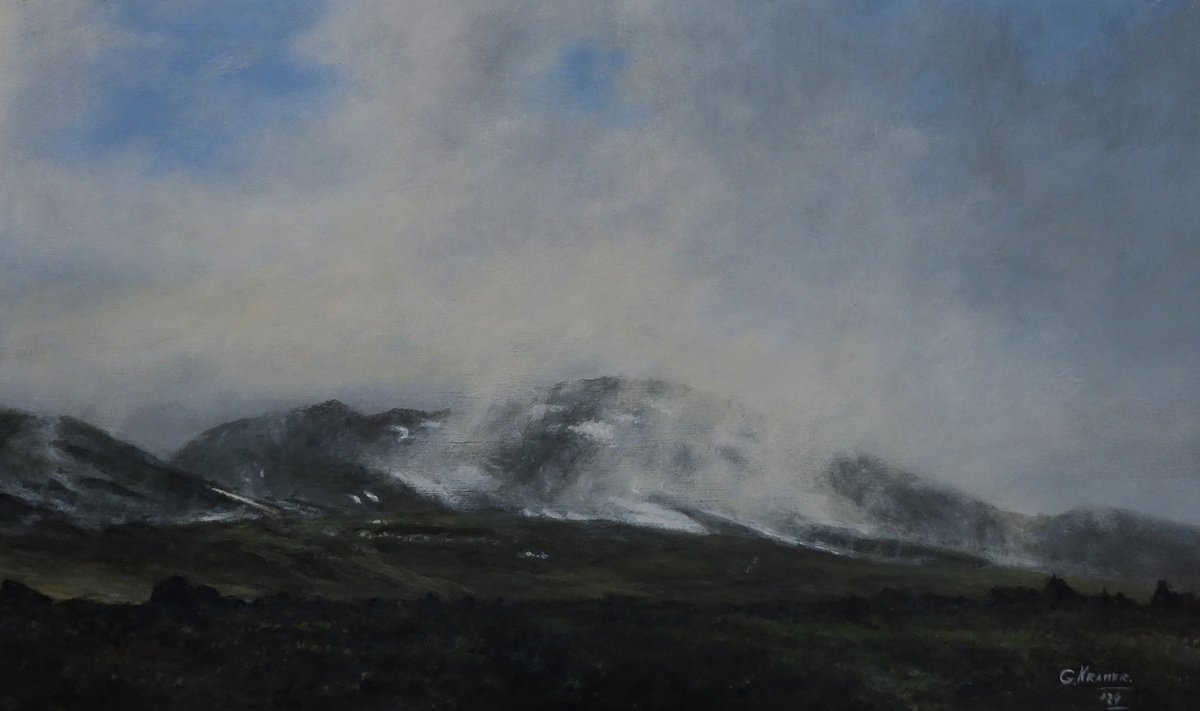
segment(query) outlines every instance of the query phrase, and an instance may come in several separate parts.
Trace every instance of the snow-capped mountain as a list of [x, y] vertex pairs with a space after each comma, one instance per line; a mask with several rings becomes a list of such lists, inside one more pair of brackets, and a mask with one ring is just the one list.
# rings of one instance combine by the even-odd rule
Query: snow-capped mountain
[[119, 440], [86, 423], [69, 417], [47, 418], [13, 410], [0, 410], [0, 527], [24, 526], [37, 521], [55, 521], [88, 527], [130, 522], [172, 523], [256, 515], [270, 509], [171, 466], [132, 445]]
[[457, 414], [398, 409], [367, 416], [336, 401], [225, 423], [203, 433], [181, 448], [167, 464], [78, 420], [42, 418], [0, 410], [0, 512], [7, 523], [56, 517], [89, 525], [138, 521], [165, 523], [265, 513], [394, 515], [424, 509], [487, 509], [519, 515], [581, 521], [604, 520], [697, 533], [721, 531], [760, 536], [840, 554], [915, 561], [928, 559], [931, 551], [967, 555], [1013, 565], [1140, 582], [1164, 576], [1192, 586], [1200, 586], [1200, 529], [1121, 510], [1078, 510], [1052, 516], [1033, 516], [1003, 510], [948, 486], [865, 456], [839, 457], [814, 468], [793, 456], [804, 444], [736, 403], [672, 383], [609, 377], [561, 383], [537, 397]]
[[755, 497], [772, 465], [766, 458], [764, 421], [733, 403], [669, 382], [609, 377], [561, 383], [535, 401], [496, 407], [475, 431], [474, 439], [488, 443], [479, 463], [498, 485], [494, 498], [546, 515], [609, 518], [644, 524], [698, 530], [703, 527], [684, 512], [691, 509], [730, 511], [738, 499]]
[[606, 519], [698, 531], [704, 528], [682, 512], [685, 508], [724, 507], [737, 489], [749, 490], [766, 466], [758, 458], [760, 421], [734, 404], [664, 382], [601, 378], [560, 384], [532, 401], [500, 403], [480, 413], [454, 415], [401, 409], [366, 416], [336, 401], [219, 425], [186, 444], [171, 460], [173, 464], [235, 489], [247, 497], [310, 507], [316, 510], [369, 511], [435, 503], [452, 508], [488, 508], [575, 519]]
[[1200, 529], [1124, 511], [1075, 511], [1055, 516], [1032, 516], [1006, 511], [957, 490], [868, 457], [839, 457], [814, 470], [797, 465], [789, 437], [735, 403], [675, 383], [607, 377], [561, 383], [529, 401], [501, 403], [469, 415], [398, 410], [367, 416], [335, 402], [229, 423], [208, 431], [184, 447], [171, 461], [252, 498], [322, 510], [365, 512], [436, 504], [450, 508], [485, 508], [578, 521], [605, 520], [693, 532], [738, 531], [843, 554], [918, 560], [935, 550], [967, 554], [1009, 564], [1144, 582], [1166, 574], [1181, 582], [1195, 580], [1200, 569]]

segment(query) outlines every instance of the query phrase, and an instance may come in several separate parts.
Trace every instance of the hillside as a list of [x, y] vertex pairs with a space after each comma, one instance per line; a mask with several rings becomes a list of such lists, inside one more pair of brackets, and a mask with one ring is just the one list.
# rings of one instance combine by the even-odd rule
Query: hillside
[[1151, 591], [1042, 576], [963, 561], [916, 566], [880, 564], [738, 535], [699, 535], [606, 523], [584, 526], [564, 521], [492, 514], [430, 513], [367, 521], [360, 518], [274, 519], [165, 528], [123, 527], [77, 537], [6, 540], [0, 551], [0, 570], [58, 598], [57, 602], [13, 582], [0, 586], [0, 672], [23, 683], [0, 688], [3, 708], [296, 708], [427, 709], [530, 708], [1013, 709], [1096, 709], [1099, 689], [1061, 684], [1063, 669], [1091, 668], [1130, 675], [1121, 697], [1128, 709], [1191, 711], [1200, 691], [1200, 610]]
[[47, 418], [13, 410], [0, 410], [0, 526], [18, 529], [39, 522], [95, 527], [130, 522], [169, 524], [204, 519], [235, 518], [263, 513], [265, 508], [162, 461], [82, 421], [67, 417]]
[[1075, 511], [1053, 516], [1030, 516], [1004, 510], [950, 487], [868, 456], [838, 457], [814, 471], [797, 466], [796, 453], [805, 447], [773, 423], [731, 401], [669, 382], [608, 377], [560, 383], [530, 400], [500, 402], [478, 412], [453, 414], [398, 410], [365, 416], [336, 401], [228, 423], [205, 432], [176, 453], [171, 463], [218, 482], [244, 496], [298, 511], [363, 515], [432, 509], [503, 512], [579, 522], [606, 521], [694, 533], [728, 531], [877, 560], [916, 562], [945, 555], [963, 555], [1009, 565], [1150, 584], [1163, 575], [1200, 588], [1200, 529], [1127, 511]]
[[394, 511], [435, 505], [396, 479], [366, 464], [374, 457], [405, 457], [437, 426], [440, 415], [413, 410], [396, 409], [373, 415], [362, 415], [336, 400], [289, 411], [229, 422], [205, 431], [172, 455], [171, 465], [196, 473], [250, 497], [309, 512], [360, 511]]

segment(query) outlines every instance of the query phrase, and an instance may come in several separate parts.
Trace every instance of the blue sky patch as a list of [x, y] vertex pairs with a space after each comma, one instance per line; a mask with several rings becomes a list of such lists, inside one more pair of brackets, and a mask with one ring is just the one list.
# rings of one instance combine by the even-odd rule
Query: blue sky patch
[[555, 80], [562, 99], [572, 107], [590, 113], [597, 113], [611, 107], [616, 99], [616, 75], [627, 65], [627, 54], [624, 50], [608, 48], [585, 42], [568, 47], [564, 52], [555, 73]]
[[567, 110], [596, 116], [611, 124], [623, 124], [633, 120], [637, 113], [634, 108], [622, 102], [619, 87], [620, 76], [627, 67], [629, 62], [627, 50], [607, 46], [591, 40], [583, 40], [568, 45], [562, 50], [559, 61], [550, 74], [549, 81], [551, 96], [555, 103]]
[[1024, 2], [1008, 3], [1002, 6], [1010, 10], [1015, 31], [1026, 57], [1028, 70], [1037, 80], [1056, 85], [1066, 84], [1090, 63], [1099, 66], [1115, 64], [1121, 59], [1121, 41], [1131, 26], [1147, 13], [1146, 6], [1124, 0], [1057, 0], [1051, 3], [1040, 0], [1024, 0]]
[[330, 88], [332, 77], [326, 68], [303, 62], [291, 53], [292, 42], [318, 20], [327, 0], [119, 0], [109, 5], [110, 20], [132, 40], [103, 54], [90, 69], [98, 94], [92, 111], [84, 115], [60, 147], [77, 149], [84, 157], [104, 157], [132, 149], [147, 152], [154, 172], [225, 170], [237, 168], [240, 144], [303, 116], [317, 106]]

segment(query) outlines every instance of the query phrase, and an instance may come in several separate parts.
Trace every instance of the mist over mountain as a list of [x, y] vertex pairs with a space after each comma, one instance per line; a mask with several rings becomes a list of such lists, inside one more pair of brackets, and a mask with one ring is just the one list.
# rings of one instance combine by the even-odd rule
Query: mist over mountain
[[861, 525], [873, 535], [891, 537], [939, 548], [978, 554], [996, 562], [1048, 570], [1065, 571], [1105, 579], [1137, 580], [1147, 583], [1165, 574], [1193, 586], [1200, 585], [1200, 528], [1117, 508], [1077, 508], [1057, 515], [1029, 515], [1007, 511], [869, 457], [836, 459], [827, 470], [828, 481], [841, 497], [843, 520]]
[[822, 475], [836, 496], [839, 520], [847, 524], [857, 524], [874, 534], [916, 541], [931, 545], [986, 553], [995, 558], [1011, 558], [1021, 551], [1022, 527], [1030, 517], [1007, 511], [869, 456], [837, 457]]
[[703, 528], [681, 512], [694, 509], [711, 510], [733, 515], [746, 508], [758, 509], [780, 464], [765, 420], [733, 402], [682, 385], [659, 381], [606, 377], [561, 383], [531, 402], [501, 404], [489, 410], [473, 428], [472, 439], [486, 444], [477, 464], [495, 482], [494, 498], [524, 506], [538, 515], [604, 518], [696, 530]]
[[601, 520], [691, 532], [734, 530], [847, 555], [890, 556], [918, 561], [931, 550], [976, 555], [998, 563], [1147, 582], [1164, 575], [1193, 584], [1200, 583], [1200, 529], [1127, 511], [1080, 509], [1053, 516], [1033, 516], [1008, 511], [870, 456], [841, 456], [814, 467], [797, 454], [800, 445], [766, 419], [729, 400], [663, 381], [607, 377], [560, 383], [532, 400], [500, 402], [476, 412], [436, 413], [400, 409], [367, 416], [335, 401], [228, 423], [205, 432], [181, 449], [170, 461], [249, 497], [300, 510], [371, 513], [435, 506], [451, 509], [484, 509], [576, 521]]
[[1098, 688], [1058, 684], [1066, 666], [1137, 677], [1115, 708], [1200, 710], [1200, 598], [1200, 584], [1200, 0], [455, 0], [0, 0], [0, 679], [0, 708], [348, 708], [1096, 709]]
[[229, 422], [202, 432], [166, 462], [76, 419], [41, 417], [13, 410], [0, 410], [0, 524], [12, 530], [50, 521], [91, 528], [135, 522], [163, 525], [266, 515], [318, 516], [323, 514], [397, 516], [427, 511], [485, 511], [579, 522], [601, 521], [699, 534], [721, 532], [767, 538], [837, 554], [916, 563], [946, 555], [964, 555], [1001, 564], [1146, 583], [1165, 575], [1187, 585], [1200, 586], [1200, 529], [1119, 509], [1080, 508], [1052, 516], [1014, 513], [869, 455], [839, 456], [815, 466], [798, 455], [801, 443], [767, 419], [729, 400], [666, 381], [605, 377], [560, 383], [531, 400], [503, 400], [469, 413], [396, 409], [365, 415], [336, 400]]

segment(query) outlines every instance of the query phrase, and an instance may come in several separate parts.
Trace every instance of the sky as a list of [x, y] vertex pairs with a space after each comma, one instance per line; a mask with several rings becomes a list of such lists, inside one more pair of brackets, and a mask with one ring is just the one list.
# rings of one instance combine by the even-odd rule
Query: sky
[[684, 381], [777, 418], [814, 452], [871, 452], [1005, 506], [1034, 513], [1108, 504], [1200, 524], [1200, 144], [1200, 4], [1178, 0], [618, 0], [610, 3], [519, 0], [55, 0], [0, 4], [0, 403], [83, 417], [162, 454], [222, 420], [334, 397], [363, 408], [460, 406], [577, 377], [616, 374]]

